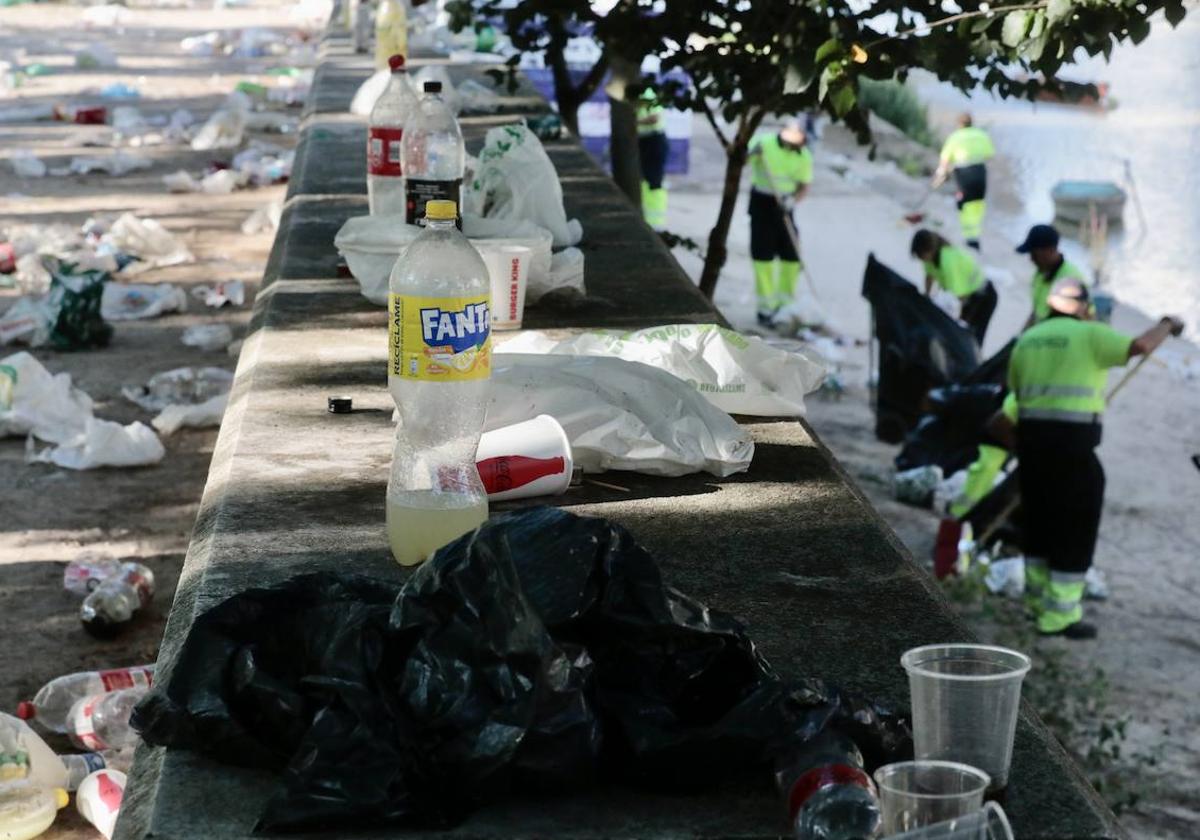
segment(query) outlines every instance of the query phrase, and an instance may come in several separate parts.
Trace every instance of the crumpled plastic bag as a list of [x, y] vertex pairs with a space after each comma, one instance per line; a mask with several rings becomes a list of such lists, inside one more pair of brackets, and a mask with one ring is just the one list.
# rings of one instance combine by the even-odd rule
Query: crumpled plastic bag
[[368, 118], [376, 102], [386, 88], [390, 77], [390, 70], [385, 68], [375, 72], [359, 86], [352, 99], [350, 106], [350, 113]]
[[536, 279], [530, 276], [527, 291], [527, 302], [533, 302], [552, 292], [569, 292], [586, 297], [585, 275], [584, 266], [585, 260], [583, 252], [579, 248], [571, 247], [553, 254], [549, 270], [545, 276]]
[[492, 219], [526, 220], [552, 231], [554, 247], [575, 246], [582, 237], [582, 226], [577, 219], [567, 220], [558, 174], [536, 135], [523, 124], [511, 124], [489, 129], [472, 177], [463, 190], [463, 211]]
[[181, 239], [167, 230], [156, 219], [140, 218], [131, 213], [124, 213], [114, 221], [102, 238], [102, 242], [110, 246], [116, 251], [138, 257], [138, 262], [132, 264], [124, 270], [125, 274], [136, 273], [154, 267], [164, 267], [193, 261], [194, 257]]
[[231, 280], [217, 283], [211, 286], [197, 286], [192, 288], [192, 295], [212, 308], [219, 308], [228, 304], [236, 307], [245, 304], [245, 285], [243, 281]]
[[825, 376], [824, 367], [802, 354], [773, 347], [758, 338], [746, 336], [712, 324], [677, 324], [648, 328], [632, 332], [609, 330], [588, 331], [560, 341], [536, 330], [522, 333], [496, 348], [496, 353], [543, 353], [559, 355], [610, 356], [643, 363], [667, 372], [688, 383], [713, 404], [729, 414], [757, 416], [801, 416], [805, 414], [804, 396], [819, 387]]
[[9, 158], [9, 162], [16, 176], [23, 178], [41, 178], [47, 174], [47, 165], [33, 153], [27, 150], [19, 150]]
[[161, 436], [166, 437], [185, 427], [200, 428], [219, 426], [229, 399], [229, 394], [224, 392], [201, 403], [193, 405], [168, 405], [151, 421], [151, 425]]
[[241, 108], [226, 106], [214, 112], [195, 135], [189, 145], [195, 151], [203, 151], [238, 147], [242, 142], [246, 128], [247, 111]]
[[754, 454], [754, 440], [731, 417], [705, 400], [693, 388], [665, 372], [643, 364], [604, 357], [562, 357], [505, 353], [493, 355], [492, 385], [485, 430], [492, 430], [547, 414], [559, 421], [570, 440], [575, 464], [590, 473], [621, 469], [652, 475], [677, 476], [703, 471], [721, 478], [748, 469]]
[[224, 350], [233, 340], [232, 328], [227, 324], [198, 324], [187, 328], [181, 337], [181, 342], [185, 345], [208, 351]]
[[101, 309], [102, 316], [109, 321], [135, 320], [152, 318], [171, 312], [184, 312], [187, 307], [187, 296], [179, 287], [166, 283], [153, 285], [110, 282], [105, 285], [102, 298]]
[[943, 480], [943, 473], [941, 467], [934, 465], [928, 465], [897, 472], [893, 475], [893, 490], [895, 498], [899, 501], [919, 507], [929, 508], [933, 505], [936, 489]]
[[27, 352], [18, 352], [0, 360], [0, 437], [32, 435], [48, 443], [64, 443], [82, 434], [93, 411], [93, 402], [87, 394], [73, 386], [70, 373], [51, 374], [36, 358]]
[[263, 232], [273, 232], [278, 229], [282, 214], [282, 202], [275, 201], [253, 211], [243, 222], [241, 226], [241, 233], [248, 235], [252, 235]]
[[68, 469], [83, 470], [102, 467], [119, 467], [142, 466], [158, 463], [165, 456], [165, 449], [153, 430], [139, 422], [126, 425], [89, 416], [82, 433], [56, 446], [37, 451], [30, 447], [27, 456], [28, 463], [48, 463]]
[[72, 263], [45, 256], [42, 263], [51, 276], [50, 288], [43, 297], [21, 297], [0, 319], [0, 344], [19, 341], [34, 347], [48, 344], [56, 349], [67, 351], [106, 346], [114, 330], [102, 317], [101, 304], [104, 287], [111, 276], [101, 269], [84, 269]]
[[216, 367], [193, 368], [183, 367], [162, 372], [151, 377], [145, 385], [130, 385], [122, 388], [122, 396], [146, 410], [158, 412], [173, 404], [193, 405], [205, 402], [215, 396], [227, 393], [231, 388], [234, 376], [232, 372]]
[[282, 770], [279, 787], [262, 814], [259, 828], [268, 832], [397, 823], [412, 827], [447, 827], [510, 790], [548, 797], [604, 779], [644, 789], [698, 792], [757, 769], [766, 783], [774, 756], [832, 727], [854, 739], [872, 766], [904, 757], [912, 745], [902, 720], [813, 678], [786, 683], [774, 672], [736, 619], [666, 586], [655, 561], [621, 526], [547, 507], [501, 515], [440, 550], [403, 584], [328, 573], [300, 576], [274, 588], [244, 591], [197, 617], [170, 673], [134, 711], [133, 724], [148, 744], [191, 749], [223, 762]]
[[118, 151], [108, 156], [76, 157], [71, 160], [69, 170], [75, 174], [88, 174], [92, 172], [102, 172], [115, 176], [121, 176], [134, 171], [149, 169], [154, 164], [150, 158], [142, 155], [136, 155], [122, 151]]

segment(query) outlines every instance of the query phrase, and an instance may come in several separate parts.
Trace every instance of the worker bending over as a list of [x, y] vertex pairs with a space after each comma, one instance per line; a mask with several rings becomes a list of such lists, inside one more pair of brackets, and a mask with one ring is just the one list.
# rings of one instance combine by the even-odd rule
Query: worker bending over
[[1062, 635], [1071, 639], [1094, 638], [1097, 628], [1081, 620], [1086, 571], [1091, 567], [1101, 517], [1106, 477], [1094, 450], [1101, 440], [1101, 419], [1106, 406], [1107, 370], [1126, 364], [1131, 357], [1151, 353], [1170, 335], [1180, 335], [1184, 325], [1176, 318], [1165, 318], [1135, 340], [1091, 319], [1089, 290], [1075, 277], [1055, 281], [1047, 297], [1049, 317], [1027, 330], [1018, 340], [1011, 357], [1008, 374], [1010, 391], [1016, 396], [1018, 419], [1015, 432], [1023, 522], [1027, 595], [1042, 596], [1035, 611], [1038, 631], [1045, 635]]
[[749, 207], [751, 230], [750, 248], [755, 278], [758, 320], [761, 325], [770, 326], [776, 313], [794, 299], [801, 267], [797, 231], [793, 216], [794, 204], [803, 198], [813, 177], [813, 157], [807, 146], [807, 135], [798, 121], [791, 121], [779, 132], [756, 135], [750, 142], [751, 188]]
[[959, 318], [966, 324], [982, 347], [987, 328], [997, 305], [997, 293], [992, 283], [984, 279], [982, 271], [974, 257], [966, 251], [951, 245], [938, 233], [925, 229], [916, 231], [911, 244], [911, 254], [923, 263], [925, 274], [925, 294], [929, 295], [934, 283], [958, 298], [961, 305]]
[[1052, 225], [1040, 224], [1031, 227], [1024, 242], [1016, 249], [1018, 253], [1028, 254], [1035, 267], [1035, 271], [1031, 283], [1033, 309], [1025, 328], [1048, 318], [1052, 311], [1047, 300], [1052, 286], [1059, 280], [1072, 278], [1084, 283], [1084, 274], [1077, 266], [1067, 260], [1059, 250], [1060, 234]]
[[656, 231], [663, 231], [666, 227], [668, 196], [664, 178], [669, 149], [669, 144], [666, 132], [666, 114], [653, 87], [646, 86], [639, 97], [636, 113], [637, 120], [639, 156], [642, 174], [641, 195], [644, 220]]
[[952, 170], [957, 184], [956, 197], [962, 236], [969, 247], [979, 250], [986, 207], [987, 173], [986, 164], [995, 154], [993, 142], [986, 132], [974, 126], [972, 116], [967, 112], [959, 117], [957, 129], [949, 135], [942, 148], [938, 168], [934, 176], [932, 185], [935, 189], [944, 183]]

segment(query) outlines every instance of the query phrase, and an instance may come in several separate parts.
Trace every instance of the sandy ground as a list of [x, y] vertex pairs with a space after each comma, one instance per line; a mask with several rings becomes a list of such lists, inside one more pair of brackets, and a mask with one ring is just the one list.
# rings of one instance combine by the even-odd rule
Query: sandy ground
[[[0, 710], [9, 712], [51, 678], [72, 671], [132, 664], [154, 660], [206, 478], [217, 429], [185, 430], [163, 440], [168, 454], [160, 464], [144, 468], [76, 472], [24, 463], [25, 441], [11, 437], [0, 442], [0, 636], [11, 640], [0, 655]], [[111, 155], [113, 149], [81, 147], [97, 127], [41, 122], [0, 125], [0, 224], [81, 223], [94, 213], [127, 211], [154, 218], [182, 237], [197, 258], [194, 263], [150, 271], [136, 278], [137, 282], [172, 282], [186, 289], [220, 280], [245, 280], [248, 294], [245, 306], [212, 310], [193, 298], [186, 312], [143, 321], [118, 323], [110, 347], [75, 353], [32, 351], [51, 372], [65, 371], [94, 399], [96, 416], [127, 423], [152, 416], [120, 396], [121, 385], [141, 383], [157, 372], [183, 366], [218, 366], [232, 370], [236, 361], [222, 350], [203, 352], [180, 343], [181, 332], [193, 324], [228, 323], [239, 338], [248, 323], [251, 304], [274, 234], [243, 235], [239, 227], [252, 211], [283, 196], [285, 186], [250, 188], [225, 196], [167, 194], [160, 177], [183, 168], [197, 174], [213, 160], [229, 160], [234, 150], [195, 152], [183, 145], [160, 145], [128, 150], [151, 156], [154, 167], [119, 178], [100, 174], [23, 179], [15, 177], [6, 159], [22, 148], [32, 151], [51, 166], [64, 166], [72, 155]], [[180, 54], [179, 39], [217, 29], [233, 34], [250, 26], [293, 30], [286, 6], [260, 4], [252, 9], [130, 9], [121, 29], [84, 27], [80, 8], [44, 5], [0, 9], [0, 57], [47, 64], [54, 73], [31, 79], [15, 92], [0, 92], [0, 109], [16, 104], [102, 102], [92, 91], [117, 81], [138, 87], [143, 96], [134, 103], [147, 117], [186, 107], [203, 121], [240, 79], [262, 80], [261, 73], [284, 60], [268, 58], [194, 58]], [[119, 640], [97, 642], [85, 634], [77, 618], [78, 600], [61, 589], [64, 563], [89, 550], [146, 563], [157, 576], [157, 593], [152, 605]], [[121, 59], [116, 70], [76, 71], [70, 51], [91, 41], [109, 44]], [[99, 836], [68, 806], [45, 838], [90, 838]], [[255, 135], [259, 139], [290, 147], [295, 136]], [[0, 288], [0, 311], [8, 308], [19, 292]], [[52, 744], [65, 752], [65, 738]], [[1, 357], [19, 348], [2, 348]]]
[[[1086, 608], [1102, 630], [1099, 640], [1069, 647], [1070, 660], [1081, 668], [1099, 665], [1109, 673], [1113, 706], [1132, 715], [1126, 751], [1156, 755], [1159, 765], [1143, 777], [1146, 799], [1122, 820], [1131, 832], [1142, 838], [1192, 838], [1200, 836], [1200, 799], [1194, 781], [1200, 769], [1198, 635], [1200, 616], [1195, 609], [1200, 573], [1195, 563], [1200, 543], [1200, 476], [1189, 457], [1200, 450], [1200, 382], [1187, 382], [1153, 361], [1130, 384], [1108, 412], [1101, 454], [1108, 476], [1106, 506], [1096, 562], [1106, 572], [1114, 595], [1106, 604]], [[869, 336], [869, 307], [859, 292], [868, 252], [904, 275], [919, 280], [919, 265], [907, 255], [913, 229], [901, 217], [922, 195], [924, 183], [906, 176], [882, 157], [919, 155], [921, 151], [890, 132], [881, 132], [881, 160], [872, 163], [847, 133], [833, 126], [816, 147], [817, 172], [810, 196], [797, 211], [804, 255], [814, 285], [802, 284], [801, 295], [814, 295], [836, 333], [860, 343]], [[839, 369], [849, 388], [841, 399], [814, 398], [809, 405], [813, 425], [919, 560], [930, 557], [938, 520], [932, 513], [902, 505], [891, 496], [892, 460], [898, 448], [876, 441], [866, 385], [866, 348], [844, 347]], [[723, 153], [703, 120], [696, 119], [689, 176], [670, 179], [671, 201], [668, 229], [704, 244], [719, 204]], [[1028, 287], [1032, 266], [996, 233], [984, 240], [984, 265], [999, 281], [1000, 302], [985, 347], [987, 354], [997, 350], [1020, 328], [1030, 309]], [[736, 326], [753, 330], [753, 283], [748, 252], [749, 229], [744, 189], [730, 237], [730, 256], [717, 292], [717, 302]], [[999, 216], [1017, 211], [1017, 201], [1003, 189], [1005, 167], [1002, 156], [993, 167], [991, 212]], [[930, 222], [954, 238], [956, 216], [949, 194], [929, 200]], [[1119, 305], [1113, 326], [1132, 334], [1150, 325], [1146, 315]], [[1158, 355], [1183, 359], [1198, 357], [1195, 346], [1172, 339]], [[681, 262], [697, 277], [700, 261], [695, 254], [676, 249]], [[1195, 319], [1200, 313], [1177, 313]]]

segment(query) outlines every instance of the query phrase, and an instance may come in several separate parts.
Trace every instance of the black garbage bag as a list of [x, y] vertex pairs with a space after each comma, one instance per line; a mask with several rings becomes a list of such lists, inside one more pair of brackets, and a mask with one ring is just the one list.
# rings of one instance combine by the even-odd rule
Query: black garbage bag
[[879, 367], [876, 397], [876, 436], [888, 443], [900, 443], [907, 432], [914, 428], [923, 412], [923, 399], [932, 388], [961, 381], [979, 366], [979, 351], [972, 333], [936, 306], [912, 283], [875, 259], [871, 254], [864, 275], [862, 294], [871, 303], [875, 335], [879, 344]]
[[224, 761], [282, 769], [282, 786], [263, 812], [260, 828], [279, 831], [392, 822], [410, 826], [448, 826], [507, 790], [554, 791], [579, 787], [601, 776], [648, 788], [694, 791], [768, 765], [775, 752], [832, 725], [846, 731], [876, 763], [903, 756], [911, 745], [904, 721], [815, 680], [786, 684], [776, 676], [737, 621], [664, 585], [654, 559], [617, 525], [541, 507], [500, 516], [441, 550], [400, 588], [393, 584], [326, 574], [304, 576], [279, 587], [240, 594], [198, 618], [170, 675], [135, 711], [134, 724], [149, 743], [193, 749]]

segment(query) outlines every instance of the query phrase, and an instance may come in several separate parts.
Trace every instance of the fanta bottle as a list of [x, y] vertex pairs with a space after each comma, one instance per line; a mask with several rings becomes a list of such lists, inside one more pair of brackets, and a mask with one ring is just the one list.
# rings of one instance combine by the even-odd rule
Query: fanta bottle
[[391, 272], [389, 295], [389, 388], [399, 413], [386, 506], [388, 538], [394, 558], [403, 565], [419, 564], [441, 547], [487, 520], [487, 496], [474, 461], [487, 409], [491, 363], [490, 328], [490, 284], [487, 269], [477, 251], [456, 228], [457, 207], [454, 201], [432, 200], [425, 205], [426, 228], [413, 242]]

